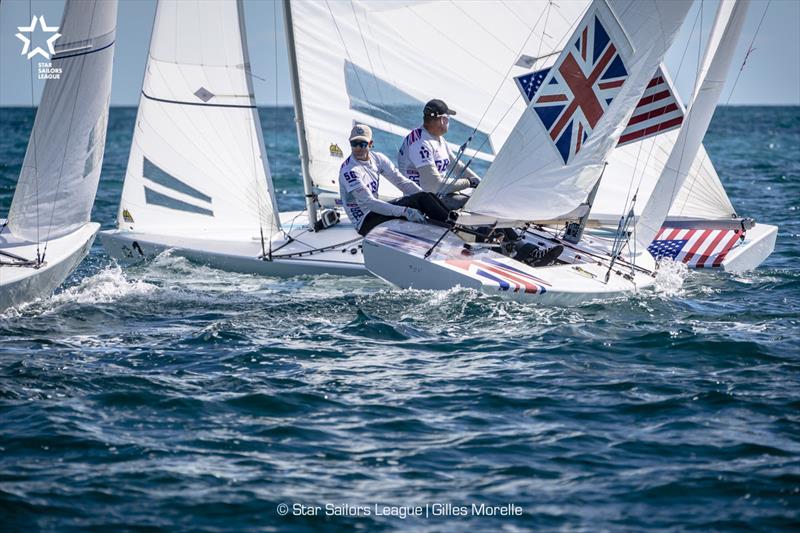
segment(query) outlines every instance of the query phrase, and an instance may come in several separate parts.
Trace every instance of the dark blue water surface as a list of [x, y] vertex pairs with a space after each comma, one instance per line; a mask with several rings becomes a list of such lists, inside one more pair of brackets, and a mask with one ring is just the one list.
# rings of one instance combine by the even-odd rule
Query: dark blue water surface
[[[706, 530], [790, 529], [800, 525], [800, 202], [800, 108], [719, 108], [705, 143], [738, 212], [781, 227], [775, 251], [759, 270], [741, 275], [676, 272], [656, 290], [630, 299], [570, 308], [519, 304], [465, 290], [438, 292], [392, 290], [375, 279], [309, 278], [279, 279], [223, 273], [167, 255], [147, 266], [122, 271], [96, 243], [87, 259], [54, 297], [0, 316], [0, 527], [4, 530], [338, 530], [509, 531], [534, 529], [637, 530], [646, 527]], [[262, 109], [264, 133], [281, 209], [299, 209], [303, 202], [291, 109]], [[120, 108], [111, 111], [104, 170], [93, 218], [108, 229], [114, 225], [136, 110]], [[31, 128], [33, 111], [3, 108], [0, 112], [0, 213], [7, 212]], [[385, 516], [419, 505], [424, 516]], [[279, 515], [279, 504], [288, 505], [288, 516]], [[500, 506], [491, 517], [483, 506]]]

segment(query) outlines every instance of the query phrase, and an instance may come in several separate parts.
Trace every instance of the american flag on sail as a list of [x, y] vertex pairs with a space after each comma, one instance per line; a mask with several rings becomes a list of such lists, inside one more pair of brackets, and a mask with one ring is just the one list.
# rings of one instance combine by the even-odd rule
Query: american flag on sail
[[596, 14], [583, 20], [584, 26], [575, 33], [577, 37], [562, 53], [549, 72], [548, 81], [540, 85], [532, 105], [566, 164], [579, 150], [609, 106], [627, 78], [628, 72], [617, 47]]
[[623, 145], [674, 129], [681, 125], [684, 114], [681, 106], [675, 96], [674, 91], [668, 79], [659, 67], [655, 75], [648, 85], [634, 112], [618, 142], [618, 146]]
[[667, 258], [685, 263], [689, 266], [695, 268], [704, 268], [719, 267], [727, 255], [743, 234], [741, 230], [697, 229], [685, 229], [662, 227], [653, 242], [648, 246], [648, 250], [656, 260]]
[[[675, 92], [668, 78], [659, 67], [655, 75], [649, 83], [633, 114], [621, 136], [618, 142], [618, 146], [624, 145], [656, 135], [679, 127], [683, 120], [684, 112], [676, 97]], [[515, 77], [515, 81], [523, 96], [528, 104], [532, 102], [542, 83], [551, 69], [547, 68]]]
[[495, 259], [486, 258], [478, 260], [447, 259], [444, 263], [474, 276], [488, 280], [497, 285], [500, 290], [506, 291], [510, 290], [514, 292], [537, 293], [542, 294], [546, 292], [546, 286], [551, 286], [548, 282]]

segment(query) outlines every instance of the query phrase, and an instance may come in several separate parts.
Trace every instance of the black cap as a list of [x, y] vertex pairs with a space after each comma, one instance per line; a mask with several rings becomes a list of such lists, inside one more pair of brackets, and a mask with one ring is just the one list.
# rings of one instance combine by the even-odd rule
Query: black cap
[[445, 102], [439, 99], [433, 99], [426, 103], [423, 112], [424, 118], [434, 118], [445, 115], [456, 115], [455, 111], [449, 108]]

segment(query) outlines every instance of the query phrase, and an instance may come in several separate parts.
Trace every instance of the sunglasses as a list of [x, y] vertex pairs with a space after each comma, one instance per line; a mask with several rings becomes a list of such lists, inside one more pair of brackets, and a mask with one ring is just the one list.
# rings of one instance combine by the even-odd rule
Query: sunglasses
[[354, 148], [366, 148], [369, 146], [369, 142], [365, 141], [350, 141], [350, 146]]

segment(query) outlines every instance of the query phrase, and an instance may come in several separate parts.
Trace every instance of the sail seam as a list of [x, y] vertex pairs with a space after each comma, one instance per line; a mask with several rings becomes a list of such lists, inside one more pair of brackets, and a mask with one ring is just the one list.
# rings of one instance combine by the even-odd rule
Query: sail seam
[[169, 103], [183, 105], [188, 105], [208, 107], [238, 108], [245, 109], [254, 109], [257, 107], [253, 105], [227, 104], [216, 104], [182, 101], [158, 98], [149, 95], [142, 91], [142, 95], [147, 99], [164, 103]]

